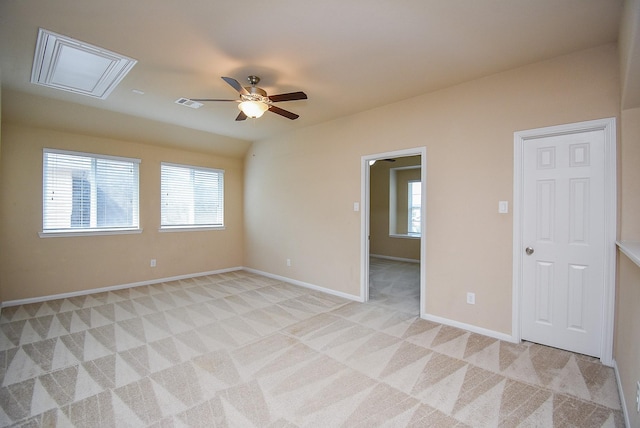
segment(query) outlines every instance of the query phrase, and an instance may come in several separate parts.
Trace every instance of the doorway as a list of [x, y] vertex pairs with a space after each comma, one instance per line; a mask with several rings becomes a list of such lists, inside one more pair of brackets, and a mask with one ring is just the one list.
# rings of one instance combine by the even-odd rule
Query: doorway
[[604, 364], [610, 365], [612, 360], [615, 277], [615, 238], [616, 228], [615, 119], [598, 120], [518, 132], [514, 135], [514, 328], [514, 338], [531, 341], [588, 355], [599, 357]]
[[[420, 236], [409, 236], [410, 225], [404, 226], [408, 228], [403, 237], [395, 239], [411, 239], [417, 241], [419, 249], [419, 307], [419, 316], [423, 315], [425, 311], [426, 263], [426, 238], [426, 223], [425, 219], [426, 209], [426, 148], [417, 148], [369, 155], [361, 157], [361, 199], [362, 203], [361, 218], [361, 285], [360, 300], [364, 302], [368, 301], [370, 297], [371, 271], [370, 261], [371, 257], [371, 193], [372, 189], [371, 178], [371, 168], [373, 163], [382, 162], [386, 163], [391, 159], [407, 158], [414, 156], [419, 157], [420, 174], [418, 180], [410, 180], [419, 183], [419, 192], [420, 206], [418, 210], [414, 207], [413, 230], [419, 225], [420, 231]], [[375, 269], [384, 268], [384, 263], [377, 263]], [[401, 263], [406, 262], [401, 256], [397, 262]], [[406, 212], [399, 215], [405, 216]], [[392, 257], [388, 261], [394, 261]], [[415, 188], [416, 184], [411, 184]]]

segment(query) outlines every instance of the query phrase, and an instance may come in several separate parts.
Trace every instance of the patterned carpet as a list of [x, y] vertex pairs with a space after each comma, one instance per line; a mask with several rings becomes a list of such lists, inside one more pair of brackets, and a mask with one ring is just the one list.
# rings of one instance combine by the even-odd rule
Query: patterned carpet
[[372, 300], [364, 305], [246, 272], [240, 271], [2, 309], [0, 324], [0, 426], [152, 427], [369, 427], [373, 426], [458, 427], [536, 426], [623, 427], [624, 423], [613, 371], [592, 358], [528, 343], [517, 345], [418, 319], [417, 265], [373, 259], [371, 268]]

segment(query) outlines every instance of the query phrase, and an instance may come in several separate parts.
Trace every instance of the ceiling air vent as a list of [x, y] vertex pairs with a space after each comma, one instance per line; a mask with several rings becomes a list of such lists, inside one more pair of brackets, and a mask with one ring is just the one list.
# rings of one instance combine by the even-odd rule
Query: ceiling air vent
[[40, 28], [37, 41], [31, 78], [32, 83], [88, 96], [105, 99], [138, 61], [123, 56], [114, 52], [66, 37]]
[[180, 98], [174, 102], [177, 104], [179, 104], [190, 108], [197, 109], [203, 106], [203, 104], [202, 103], [196, 102], [186, 98]]

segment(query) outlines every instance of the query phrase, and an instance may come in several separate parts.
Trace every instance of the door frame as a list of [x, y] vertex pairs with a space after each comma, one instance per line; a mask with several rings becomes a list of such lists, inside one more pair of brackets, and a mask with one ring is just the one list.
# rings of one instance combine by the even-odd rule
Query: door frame
[[554, 136], [558, 136], [593, 131], [603, 131], [605, 148], [604, 182], [605, 196], [604, 230], [605, 238], [604, 269], [604, 298], [602, 304], [603, 324], [600, 348], [600, 361], [607, 366], [613, 366], [613, 341], [615, 314], [615, 286], [617, 215], [616, 134], [616, 117], [608, 118], [514, 132], [514, 184], [513, 207], [513, 279], [512, 302], [512, 334], [514, 341], [521, 342], [521, 336], [522, 290], [523, 248], [524, 244], [522, 234], [524, 225], [522, 208], [524, 202], [523, 188], [524, 180], [523, 149], [527, 141]]
[[365, 302], [369, 300], [369, 271], [370, 243], [369, 239], [370, 231], [370, 161], [409, 156], [421, 156], [421, 226], [420, 249], [420, 318], [426, 313], [426, 207], [427, 199], [426, 178], [427, 174], [426, 161], [426, 146], [414, 148], [367, 155], [361, 156], [361, 252], [361, 263], [360, 270], [361, 286], [359, 300]]

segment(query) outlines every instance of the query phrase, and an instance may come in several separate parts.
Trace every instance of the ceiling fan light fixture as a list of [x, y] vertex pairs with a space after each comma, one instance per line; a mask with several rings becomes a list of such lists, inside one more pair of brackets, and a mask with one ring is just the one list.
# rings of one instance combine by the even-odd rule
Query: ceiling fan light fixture
[[268, 109], [268, 105], [262, 102], [258, 101], [242, 101], [238, 106], [241, 111], [249, 118], [258, 118], [262, 116]]
[[273, 103], [288, 101], [305, 100], [309, 97], [301, 91], [279, 94], [268, 96], [264, 89], [254, 86], [261, 80], [256, 76], [249, 76], [248, 80], [251, 85], [250, 87], [243, 86], [234, 78], [222, 76], [222, 79], [239, 93], [240, 98], [235, 100], [227, 99], [195, 98], [186, 99], [191, 102], [199, 102], [220, 101], [239, 102], [238, 107], [241, 112], [237, 116], [235, 121], [243, 121], [249, 118], [259, 118], [267, 111], [292, 120], [299, 118], [299, 115], [276, 106]]

